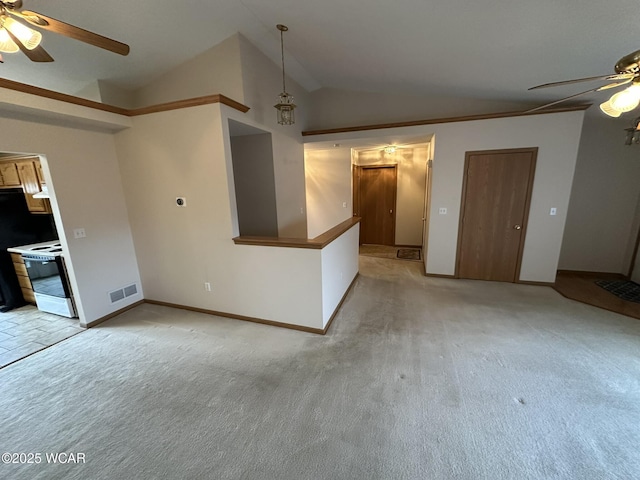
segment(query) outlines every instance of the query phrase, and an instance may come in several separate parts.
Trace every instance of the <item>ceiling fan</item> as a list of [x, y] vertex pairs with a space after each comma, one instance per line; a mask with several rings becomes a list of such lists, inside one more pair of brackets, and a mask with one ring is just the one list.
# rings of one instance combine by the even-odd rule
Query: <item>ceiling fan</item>
[[[38, 28], [60, 34], [98, 47], [122, 55], [127, 55], [129, 51], [129, 46], [125, 44], [75, 26], [32, 11], [22, 9], [23, 0], [0, 0], [0, 52], [11, 53], [21, 51], [33, 62], [52, 62], [53, 58], [39, 45], [43, 35], [25, 24], [29, 24]], [[4, 61], [0, 53], [0, 62]]]
[[618, 117], [623, 113], [633, 110], [640, 104], [640, 49], [623, 57], [617, 62], [614, 68], [616, 73], [608, 75], [590, 77], [544, 84], [529, 88], [531, 90], [566, 85], [576, 83], [594, 81], [612, 81], [612, 82], [599, 87], [584, 91], [538, 107], [528, 110], [526, 113], [537, 111], [548, 107], [589, 93], [618, 88], [630, 84], [627, 88], [612, 95], [610, 99], [600, 105], [601, 110], [606, 114], [613, 117]]

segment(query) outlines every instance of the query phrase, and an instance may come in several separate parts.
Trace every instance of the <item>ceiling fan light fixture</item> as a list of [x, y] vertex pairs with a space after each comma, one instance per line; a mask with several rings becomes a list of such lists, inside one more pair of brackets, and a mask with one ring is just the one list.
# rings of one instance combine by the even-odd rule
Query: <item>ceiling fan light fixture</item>
[[613, 108], [610, 101], [606, 101], [600, 105], [600, 108], [602, 112], [611, 117], [612, 117], [616, 118], [620, 116], [622, 112]]
[[610, 98], [609, 102], [614, 109], [623, 113], [635, 109], [640, 103], [640, 85], [635, 84], [622, 91], [615, 94]]
[[393, 154], [397, 151], [397, 147], [394, 145], [389, 145], [383, 149], [386, 154]]
[[19, 51], [18, 46], [12, 41], [7, 32], [4, 28], [0, 28], [0, 52], [10, 53], [14, 53]]
[[42, 38], [42, 34], [16, 21], [10, 17], [3, 17], [3, 28], [8, 30], [29, 50], [35, 49], [41, 42]]

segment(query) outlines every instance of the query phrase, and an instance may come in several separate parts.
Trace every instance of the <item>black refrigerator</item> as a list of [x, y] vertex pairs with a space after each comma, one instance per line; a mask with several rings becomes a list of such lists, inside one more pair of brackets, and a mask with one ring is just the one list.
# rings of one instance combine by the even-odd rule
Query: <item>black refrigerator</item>
[[58, 238], [52, 214], [33, 214], [29, 212], [23, 190], [19, 188], [10, 189], [0, 189], [0, 311], [4, 312], [21, 306], [25, 304], [14, 268], [12, 260], [6, 248], [54, 240]]

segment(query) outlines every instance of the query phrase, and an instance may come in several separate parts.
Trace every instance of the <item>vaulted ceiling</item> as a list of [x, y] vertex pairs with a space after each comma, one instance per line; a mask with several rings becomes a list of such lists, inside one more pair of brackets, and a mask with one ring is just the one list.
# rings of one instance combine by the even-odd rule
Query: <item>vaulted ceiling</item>
[[[124, 57], [45, 31], [42, 45], [55, 59], [55, 63], [32, 63], [20, 53], [4, 54], [5, 63], [0, 65], [0, 77], [72, 94], [99, 78], [125, 88], [137, 88], [239, 31], [279, 65], [280, 57], [278, 22], [290, 26], [285, 38], [287, 72], [309, 91], [324, 87], [377, 92], [456, 96], [530, 102], [549, 101], [600, 85], [596, 82], [528, 93], [527, 88], [541, 83], [611, 73], [618, 58], [640, 48], [640, 40], [635, 38], [640, 16], [636, 1], [556, 0], [519, 1], [487, 0], [472, 2], [465, 0], [325, 0], [321, 1], [279, 0], [137, 0], [83, 1], [24, 0], [24, 7], [130, 44], [131, 55]], [[605, 92], [583, 98], [594, 102], [607, 96]]]

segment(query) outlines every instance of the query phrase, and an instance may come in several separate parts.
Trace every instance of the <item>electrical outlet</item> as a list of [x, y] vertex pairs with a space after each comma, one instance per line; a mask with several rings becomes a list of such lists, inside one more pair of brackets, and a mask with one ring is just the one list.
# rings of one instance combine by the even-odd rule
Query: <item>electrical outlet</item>
[[442, 215], [446, 215], [447, 213], [447, 208], [439, 208], [439, 214]]
[[209, 282], [204, 282], [204, 286], [205, 290], [210, 292], [211, 290], [211, 283]]
[[74, 238], [78, 239], [81, 238], [85, 238], [86, 236], [85, 229], [83, 228], [76, 228], [78, 229], [74, 229]]

